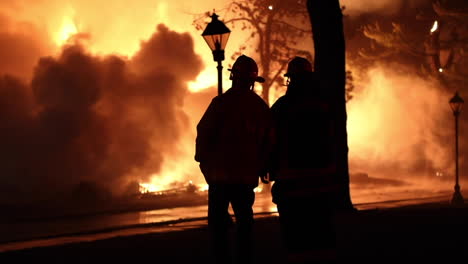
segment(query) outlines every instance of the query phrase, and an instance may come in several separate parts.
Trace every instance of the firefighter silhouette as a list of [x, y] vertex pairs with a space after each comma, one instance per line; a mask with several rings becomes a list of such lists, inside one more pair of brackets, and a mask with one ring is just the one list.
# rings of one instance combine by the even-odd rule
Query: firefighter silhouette
[[306, 58], [296, 57], [289, 62], [286, 75], [288, 87], [285, 95], [278, 99], [272, 107], [272, 112], [276, 134], [276, 142], [273, 153], [270, 169], [271, 178], [275, 181], [272, 188], [273, 202], [277, 204], [282, 235], [290, 257], [304, 256], [305, 252], [319, 252], [334, 252], [334, 229], [332, 223], [333, 210], [331, 205], [331, 201], [337, 190], [337, 186], [334, 182], [336, 170], [333, 136], [334, 132], [330, 106], [319, 87], [319, 79], [316, 73], [312, 71], [312, 65]]
[[[268, 158], [272, 143], [272, 122], [270, 110], [267, 104], [253, 91], [254, 83], [264, 81], [258, 74], [258, 68], [256, 62], [251, 58], [244, 55], [238, 57], [231, 70], [232, 87], [223, 94], [216, 96], [212, 101], [197, 126], [196, 151], [195, 160], [200, 162], [200, 168], [209, 186], [208, 209], [208, 224], [212, 234], [213, 247], [217, 263], [230, 263], [233, 258], [238, 263], [250, 263], [252, 259], [252, 225], [254, 220], [252, 207], [255, 199], [254, 188], [258, 185], [259, 177], [266, 174]], [[236, 240], [234, 257], [232, 256], [228, 236], [228, 230], [232, 219], [227, 211], [230, 203], [235, 215]]]

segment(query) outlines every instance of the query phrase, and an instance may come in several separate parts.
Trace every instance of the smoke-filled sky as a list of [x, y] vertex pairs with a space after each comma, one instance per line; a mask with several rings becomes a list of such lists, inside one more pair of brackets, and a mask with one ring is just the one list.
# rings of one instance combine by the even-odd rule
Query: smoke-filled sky
[[[1, 1], [0, 3], [0, 83], [1, 101], [0, 115], [4, 121], [0, 135], [2, 144], [0, 169], [2, 173], [0, 184], [5, 199], [13, 197], [42, 197], [72, 187], [82, 181], [96, 182], [119, 190], [131, 181], [149, 182], [153, 176], [168, 170], [164, 168], [179, 156], [193, 158], [186, 137], [193, 138], [193, 122], [189, 116], [183, 106], [188, 92], [188, 83], [195, 80], [204, 67], [203, 59], [196, 51], [201, 45], [195, 43], [189, 31], [195, 31], [191, 25], [192, 13], [201, 13], [211, 9], [193, 9], [181, 2], [153, 1], [112, 1], [58, 1], [52, 0], [30, 1]], [[66, 38], [76, 33], [80, 34], [65, 47]]]
[[29, 187], [35, 186], [35, 191], [48, 192], [87, 180], [102, 183], [122, 184], [130, 179], [147, 180], [151, 174], [159, 172], [166, 155], [176, 156], [181, 133], [190, 126], [188, 117], [182, 109], [188, 81], [194, 80], [202, 68], [201, 58], [194, 53], [191, 35], [177, 33], [160, 24], [153, 35], [141, 44], [140, 50], [130, 59], [114, 56], [97, 56], [88, 52], [85, 47], [74, 45], [64, 47], [59, 56], [43, 57], [36, 63], [30, 84], [8, 74], [0, 79], [2, 128], [0, 132], [2, 163], [2, 187], [11, 190], [19, 187], [30, 193]]
[[427, 3], [431, 0], [377, 0], [379, 1], [371, 0], [341, 0], [340, 3], [346, 7], [346, 11], [351, 15], [361, 14], [366, 13], [378, 13], [384, 15], [391, 15], [396, 13], [402, 8], [415, 8]]
[[[134, 180], [159, 184], [177, 180], [204, 181], [193, 158], [195, 125], [211, 99], [215, 95], [216, 69], [210, 50], [192, 24], [193, 14], [222, 9], [228, 1], [141, 0], [137, 1], [115, 0], [0, 0], [0, 113], [2, 120], [0, 131], [1, 155], [0, 196], [22, 195], [31, 193], [43, 196], [84, 181], [93, 181], [119, 189]], [[445, 141], [450, 136], [439, 128], [447, 126], [446, 122], [448, 94], [439, 91], [435, 83], [412, 75], [412, 69], [401, 70], [403, 65], [377, 64], [365, 70], [350, 64], [351, 69], [360, 76], [354, 98], [348, 106], [348, 122], [350, 153], [351, 169], [364, 169], [360, 166], [372, 161], [376, 167], [421, 167], [421, 160], [431, 163], [429, 167], [450, 169], [449, 149]], [[390, 16], [402, 8], [414, 8], [429, 2], [424, 0], [401, 1], [341, 0], [349, 15], [375, 13]], [[228, 57], [244, 41], [243, 32], [233, 30], [226, 51]], [[78, 33], [76, 37], [66, 45], [68, 37]], [[230, 86], [225, 72], [225, 88]]]

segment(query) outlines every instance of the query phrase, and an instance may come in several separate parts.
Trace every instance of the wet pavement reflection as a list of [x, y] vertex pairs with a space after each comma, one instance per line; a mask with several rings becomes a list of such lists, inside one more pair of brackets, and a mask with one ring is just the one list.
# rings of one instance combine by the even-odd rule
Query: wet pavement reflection
[[[164, 232], [203, 226], [206, 224], [207, 205], [185, 207], [113, 214], [106, 214], [82, 217], [28, 222], [9, 223], [0, 225], [0, 252], [40, 246], [54, 245], [73, 242], [89, 241], [123, 235], [157, 232]], [[355, 202], [355, 207], [359, 210], [394, 207], [413, 204], [442, 201], [446, 200], [452, 194], [448, 193], [429, 194], [425, 197], [405, 197], [401, 195], [390, 196], [380, 201], [366, 202]], [[258, 193], [254, 206], [255, 218], [276, 215], [276, 205], [271, 202], [271, 196], [267, 193]], [[391, 199], [397, 196], [401, 199]]]

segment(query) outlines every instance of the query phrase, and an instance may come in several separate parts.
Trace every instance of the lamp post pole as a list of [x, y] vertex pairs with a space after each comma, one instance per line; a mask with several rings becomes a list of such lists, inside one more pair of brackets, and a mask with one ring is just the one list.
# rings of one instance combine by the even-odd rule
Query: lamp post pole
[[458, 153], [459, 155], [458, 142], [458, 118], [461, 111], [461, 107], [464, 101], [463, 100], [458, 94], [458, 91], [450, 101], [450, 104], [452, 108], [454, 116], [455, 126], [455, 181], [454, 192], [451, 203], [456, 206], [463, 205], [464, 203], [464, 199], [460, 191], [459, 178]]
[[219, 61], [218, 59], [217, 63], [218, 63], [217, 67], [218, 73], [218, 95], [221, 95], [223, 91], [222, 78], [222, 71], [223, 67], [220, 59]]
[[223, 93], [222, 76], [222, 68], [223, 70], [222, 62], [224, 59], [224, 50], [221, 49], [219, 44], [214, 45], [216, 46], [215, 50], [213, 50], [213, 57], [216, 62], [217, 62], [218, 84], [218, 95], [220, 95]]

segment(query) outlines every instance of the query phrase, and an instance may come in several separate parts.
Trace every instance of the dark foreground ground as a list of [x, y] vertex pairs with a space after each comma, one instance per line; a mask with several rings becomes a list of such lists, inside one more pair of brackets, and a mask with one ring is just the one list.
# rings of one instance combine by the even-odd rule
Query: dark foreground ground
[[[365, 210], [345, 214], [337, 215], [337, 234], [339, 263], [468, 263], [468, 207], [454, 208], [446, 204], [437, 203], [378, 210]], [[203, 220], [200, 226], [181, 231], [157, 232], [135, 235], [125, 235], [93, 241], [67, 244], [56, 246], [40, 247], [0, 253], [0, 263], [211, 263], [208, 242], [208, 234]], [[285, 263], [285, 252], [280, 239], [278, 220], [276, 216], [256, 218], [255, 231], [256, 263]]]

